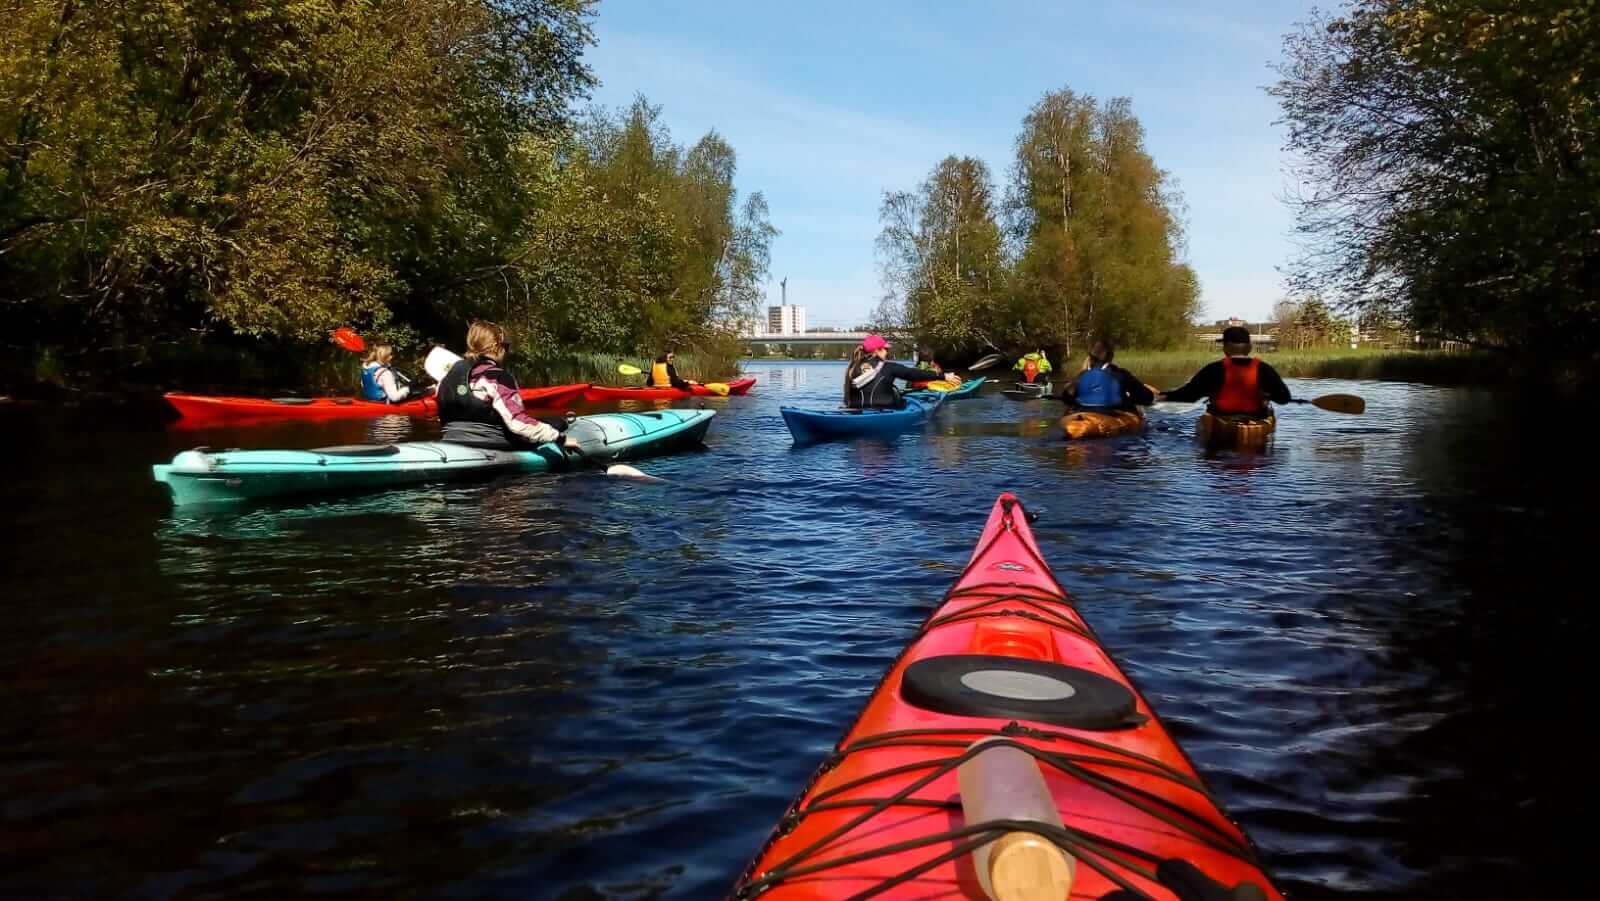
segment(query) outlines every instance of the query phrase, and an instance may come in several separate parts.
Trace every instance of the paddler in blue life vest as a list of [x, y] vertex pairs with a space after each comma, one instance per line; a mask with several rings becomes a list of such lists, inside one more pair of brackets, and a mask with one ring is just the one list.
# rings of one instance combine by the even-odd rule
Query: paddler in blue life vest
[[1073, 383], [1064, 390], [1062, 400], [1082, 410], [1093, 412], [1112, 412], [1132, 409], [1137, 405], [1148, 405], [1154, 402], [1154, 394], [1150, 388], [1128, 371], [1113, 364], [1114, 349], [1108, 341], [1098, 340], [1091, 345], [1088, 357]]
[[377, 343], [370, 346], [361, 370], [361, 398], [368, 401], [394, 404], [422, 396], [424, 392], [414, 389], [406, 378], [398, 373], [392, 366], [393, 347], [385, 343]]
[[1233, 325], [1222, 332], [1224, 359], [1206, 365], [1185, 385], [1177, 389], [1160, 393], [1157, 398], [1164, 401], [1193, 402], [1204, 398], [1210, 400], [1209, 411], [1215, 414], [1249, 416], [1264, 416], [1268, 411], [1267, 401], [1283, 405], [1292, 401], [1289, 390], [1276, 370], [1268, 364], [1251, 356], [1251, 338], [1247, 328]]
[[910, 367], [888, 359], [889, 344], [879, 335], [869, 335], [853, 353], [845, 375], [844, 390], [844, 406], [851, 408], [899, 408], [906, 404], [894, 384], [895, 378], [910, 382], [926, 382], [944, 379], [959, 387], [961, 383], [960, 377]]
[[674, 365], [675, 355], [672, 351], [659, 355], [654, 361], [651, 371], [646, 380], [646, 387], [663, 388], [675, 388], [682, 391], [691, 392], [695, 383], [684, 379], [679, 376]]

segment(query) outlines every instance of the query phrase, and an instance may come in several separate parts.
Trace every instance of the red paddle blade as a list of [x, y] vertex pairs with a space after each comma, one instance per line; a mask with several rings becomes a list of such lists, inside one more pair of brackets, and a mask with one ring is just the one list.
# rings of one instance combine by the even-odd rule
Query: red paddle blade
[[331, 336], [331, 341], [346, 350], [357, 353], [364, 352], [366, 348], [366, 344], [363, 338], [347, 326], [334, 331]]

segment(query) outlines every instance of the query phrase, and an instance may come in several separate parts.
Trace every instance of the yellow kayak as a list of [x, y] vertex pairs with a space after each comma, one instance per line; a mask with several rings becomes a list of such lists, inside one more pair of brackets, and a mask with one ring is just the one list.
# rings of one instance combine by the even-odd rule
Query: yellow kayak
[[1251, 447], [1263, 445], [1275, 430], [1276, 424], [1275, 414], [1269, 411], [1264, 417], [1212, 413], [1208, 411], [1200, 416], [1197, 425], [1197, 436], [1202, 443], [1212, 447], [1231, 446]]
[[1136, 410], [1114, 412], [1080, 411], [1068, 413], [1060, 419], [1060, 425], [1068, 440], [1103, 438], [1136, 433], [1142, 430], [1144, 423], [1144, 416]]

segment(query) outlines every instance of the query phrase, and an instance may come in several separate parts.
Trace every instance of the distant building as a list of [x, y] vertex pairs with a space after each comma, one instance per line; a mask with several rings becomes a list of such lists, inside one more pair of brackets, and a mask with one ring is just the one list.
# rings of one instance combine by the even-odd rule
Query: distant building
[[768, 308], [767, 330], [770, 335], [797, 335], [806, 333], [806, 306], [785, 304]]

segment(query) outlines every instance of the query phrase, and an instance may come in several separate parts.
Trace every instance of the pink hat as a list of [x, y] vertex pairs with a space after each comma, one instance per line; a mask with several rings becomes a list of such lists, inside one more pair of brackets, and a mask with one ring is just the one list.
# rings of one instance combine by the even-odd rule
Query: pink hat
[[862, 341], [862, 349], [870, 353], [888, 347], [888, 342], [880, 336], [875, 334], [869, 336]]

